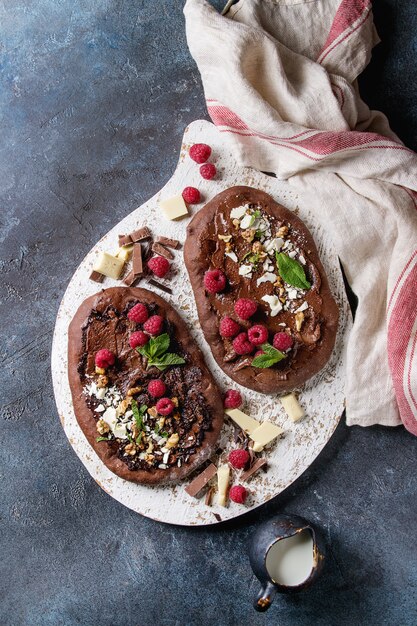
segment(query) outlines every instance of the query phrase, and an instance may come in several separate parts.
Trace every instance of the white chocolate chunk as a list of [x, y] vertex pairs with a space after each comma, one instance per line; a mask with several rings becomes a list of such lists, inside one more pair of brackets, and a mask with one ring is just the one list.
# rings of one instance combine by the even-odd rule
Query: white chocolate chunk
[[244, 264], [239, 267], [239, 272], [238, 270], [239, 275], [244, 276], [248, 276], [252, 274], [252, 269], [253, 271], [252, 265], [248, 264]]
[[127, 425], [118, 423], [114, 426], [113, 431], [114, 436], [117, 438], [123, 439], [127, 439], [127, 435], [126, 426]]
[[258, 287], [262, 284], [266, 282], [270, 282], [274, 283], [277, 279], [277, 275], [275, 273], [269, 272], [264, 273], [261, 277], [257, 279], [257, 285]]
[[108, 407], [104, 413], [103, 412], [102, 418], [109, 426], [112, 430], [113, 430], [117, 422], [117, 418], [116, 409], [111, 407]]
[[294, 393], [290, 393], [280, 398], [280, 401], [289, 418], [294, 422], [297, 422], [305, 416], [305, 412], [299, 403], [297, 398]]
[[230, 258], [233, 261], [237, 263], [238, 262], [238, 258], [236, 254], [233, 252], [226, 252], [225, 255], [226, 256]]
[[128, 262], [131, 256], [133, 249], [133, 244], [130, 244], [130, 245], [119, 247], [117, 251], [115, 256], [121, 259], [125, 262]]
[[245, 215], [247, 207], [245, 206], [239, 206], [241, 207], [236, 207], [232, 209], [230, 213], [230, 217], [233, 219], [239, 219], [241, 218]]
[[228, 465], [224, 464], [219, 466], [217, 470], [218, 492], [218, 497], [217, 501], [220, 506], [226, 506], [227, 499], [227, 495], [229, 484], [230, 473], [230, 469]]
[[120, 276], [124, 266], [124, 261], [121, 259], [110, 254], [106, 252], [102, 252], [94, 265], [93, 270], [113, 279], [117, 280]]
[[256, 429], [250, 434], [251, 438], [254, 442], [253, 449], [256, 452], [260, 452], [266, 444], [267, 445], [276, 439], [277, 437], [283, 433], [283, 430], [279, 427], [271, 422], [265, 421]]
[[225, 413], [243, 430], [248, 434], [251, 435], [254, 430], [260, 426], [260, 422], [244, 413], [238, 409], [226, 409]]
[[171, 220], [175, 220], [180, 219], [189, 215], [188, 209], [181, 194], [161, 201], [160, 206], [164, 212], [167, 219]]
[[266, 295], [261, 298], [261, 299], [269, 304], [271, 317], [275, 317], [282, 309], [282, 305], [279, 299], [276, 295]]
[[301, 312], [307, 310], [309, 305], [306, 301], [304, 303], [295, 310], [295, 313]]

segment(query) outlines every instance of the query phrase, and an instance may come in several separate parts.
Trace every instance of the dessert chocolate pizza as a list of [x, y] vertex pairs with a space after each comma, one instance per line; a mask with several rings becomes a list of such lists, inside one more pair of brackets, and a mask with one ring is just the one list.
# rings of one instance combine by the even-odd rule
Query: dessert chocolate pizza
[[223, 402], [212, 376], [205, 363], [202, 353], [192, 339], [184, 322], [172, 307], [160, 297], [147, 290], [138, 288], [117, 287], [104, 290], [83, 301], [69, 327], [69, 379], [76, 418], [87, 439], [100, 458], [112, 472], [127, 480], [148, 484], [160, 484], [182, 479], [205, 461], [214, 451], [223, 422]]
[[329, 289], [329, 285], [312, 236], [300, 218], [276, 202], [264, 192], [248, 187], [239, 186], [229, 189], [219, 194], [197, 213], [188, 225], [184, 256], [195, 298], [200, 322], [206, 339], [218, 364], [228, 376], [243, 386], [265, 393], [285, 392], [301, 385], [324, 367], [330, 356], [334, 345], [338, 324], [338, 309]]

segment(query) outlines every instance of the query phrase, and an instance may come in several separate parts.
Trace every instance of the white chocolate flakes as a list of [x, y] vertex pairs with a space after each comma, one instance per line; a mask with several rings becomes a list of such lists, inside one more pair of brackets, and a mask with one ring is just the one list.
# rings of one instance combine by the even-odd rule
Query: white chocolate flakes
[[275, 317], [282, 309], [283, 308], [281, 303], [279, 300], [278, 296], [274, 295], [266, 295], [261, 298], [261, 299], [267, 303], [269, 305], [270, 309], [270, 315], [271, 317]]

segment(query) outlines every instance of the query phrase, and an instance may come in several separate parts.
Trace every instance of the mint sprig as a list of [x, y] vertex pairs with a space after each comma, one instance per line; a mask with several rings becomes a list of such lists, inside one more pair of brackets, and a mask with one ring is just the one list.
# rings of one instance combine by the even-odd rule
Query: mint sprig
[[139, 353], [147, 359], [147, 369], [152, 366], [157, 367], [161, 372], [171, 365], [181, 365], [185, 363], [185, 359], [177, 354], [167, 352], [170, 344], [170, 339], [169, 334], [165, 333], [156, 337], [151, 337], [147, 344], [145, 346], [136, 348]]
[[96, 438], [96, 442], [107, 441], [109, 441], [109, 439], [110, 438], [101, 436]]
[[139, 409], [137, 402], [135, 401], [137, 400], [132, 399], [131, 406], [132, 411], [138, 431], [139, 430], [140, 432], [143, 428], [143, 417], [146, 412], [148, 407], [145, 405], [141, 405]]
[[282, 352], [278, 350], [268, 343], [261, 344], [261, 349], [263, 350], [264, 354], [258, 356], [253, 359], [251, 365], [253, 367], [262, 368], [262, 369], [271, 367], [282, 360], [286, 358], [286, 355]]
[[303, 266], [297, 261], [284, 253], [276, 252], [276, 260], [280, 276], [286, 283], [297, 288], [305, 290], [310, 289], [311, 285], [307, 279], [305, 273]]

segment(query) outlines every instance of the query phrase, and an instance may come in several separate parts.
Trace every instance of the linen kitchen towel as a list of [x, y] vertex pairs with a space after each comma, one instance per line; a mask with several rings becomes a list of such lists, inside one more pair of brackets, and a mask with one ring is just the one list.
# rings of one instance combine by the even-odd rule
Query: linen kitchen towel
[[187, 0], [185, 9], [188, 45], [201, 73], [209, 114], [230, 145], [242, 165], [273, 173], [291, 184], [296, 192], [308, 199], [319, 223], [329, 230], [351, 286], [358, 298], [357, 312], [347, 348], [346, 414], [348, 425], [382, 424], [392, 426], [403, 423], [410, 432], [417, 434], [417, 155], [403, 145], [391, 130], [384, 115], [370, 110], [360, 97], [356, 80], [370, 59], [372, 48], [378, 41], [369, 0], [240, 0], [223, 18], [204, 0]]

